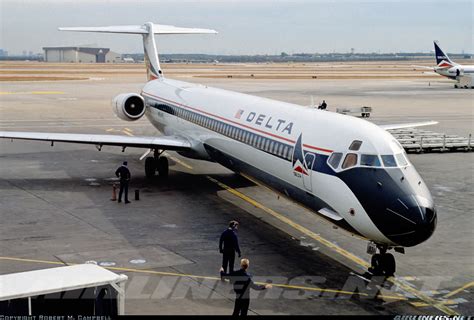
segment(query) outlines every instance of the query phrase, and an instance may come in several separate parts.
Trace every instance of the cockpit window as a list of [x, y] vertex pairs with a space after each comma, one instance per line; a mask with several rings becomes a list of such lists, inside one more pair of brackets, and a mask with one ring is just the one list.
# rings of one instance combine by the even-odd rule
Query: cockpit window
[[328, 161], [329, 164], [332, 168], [337, 169], [342, 158], [343, 153], [333, 153], [330, 157]]
[[408, 163], [405, 157], [401, 152], [400, 154], [396, 154], [395, 156], [399, 165], [402, 166], [407, 166], [408, 164]]
[[355, 140], [354, 140], [349, 147], [349, 150], [356, 151], [358, 151], [360, 149], [362, 142], [363, 141]]
[[348, 153], [346, 156], [344, 161], [342, 165], [342, 169], [345, 169], [350, 168], [356, 165], [357, 165], [357, 161], [358, 157], [357, 154], [353, 153]]
[[372, 155], [362, 154], [361, 156], [360, 165], [365, 166], [376, 167], [380, 167], [381, 165], [380, 161], [377, 155]]
[[395, 159], [393, 155], [382, 155], [382, 160], [385, 167], [397, 167], [397, 165], [395, 161]]

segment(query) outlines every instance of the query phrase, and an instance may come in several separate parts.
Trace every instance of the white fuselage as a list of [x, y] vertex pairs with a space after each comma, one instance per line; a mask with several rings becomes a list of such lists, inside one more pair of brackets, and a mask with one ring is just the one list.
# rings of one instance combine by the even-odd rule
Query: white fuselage
[[456, 80], [460, 77], [469, 77], [473, 78], [474, 76], [474, 65], [456, 65], [450, 68], [441, 68], [435, 67], [434, 71], [439, 74], [446, 77]]
[[[361, 154], [379, 156], [384, 155], [400, 155], [406, 159], [402, 147], [388, 132], [367, 121], [334, 113], [224, 90], [167, 79], [159, 79], [148, 82], [140, 93], [145, 99], [147, 109], [146, 116], [157, 129], [167, 135], [179, 135], [189, 140], [193, 146], [193, 153], [187, 156], [218, 162], [234, 171], [247, 174], [301, 203], [349, 231], [379, 243], [391, 245], [404, 245], [402, 241], [394, 241], [381, 230], [381, 223], [385, 223], [384, 212], [367, 212], [368, 198], [362, 204], [358, 197], [367, 198], [371, 194], [358, 194], [363, 191], [353, 185], [359, 183], [356, 172], [361, 172], [365, 175], [381, 174], [381, 178], [360, 178], [374, 188], [384, 189], [380, 197], [392, 198], [386, 193], [409, 189], [408, 194], [421, 194], [426, 203], [431, 201], [428, 189], [409, 162], [402, 170], [400, 163], [389, 168], [382, 165], [373, 167], [361, 163]], [[333, 152], [342, 153], [343, 160], [347, 153], [357, 154], [356, 164], [343, 169], [340, 163], [334, 167], [328, 166], [328, 158]], [[396, 175], [405, 169], [406, 183], [395, 188], [389, 187], [392, 174]], [[348, 149], [354, 140], [362, 141], [360, 148], [354, 152]], [[390, 235], [404, 234], [403, 230], [398, 233], [390, 231]], [[376, 179], [383, 180], [384, 187], [380, 187], [381, 182]], [[387, 205], [380, 205], [379, 211]], [[361, 184], [360, 189], [368, 189]]]

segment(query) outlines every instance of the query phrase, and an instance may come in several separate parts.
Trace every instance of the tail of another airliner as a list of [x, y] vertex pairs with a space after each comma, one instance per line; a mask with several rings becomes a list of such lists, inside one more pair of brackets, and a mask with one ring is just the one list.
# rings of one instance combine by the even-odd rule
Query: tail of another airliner
[[143, 25], [108, 26], [106, 27], [69, 27], [59, 28], [60, 31], [90, 32], [107, 33], [139, 34], [143, 36], [144, 54], [148, 81], [161, 78], [164, 76], [160, 66], [154, 35], [157, 34], [216, 34], [216, 30], [191, 28], [184, 28], [167, 25], [159, 25], [148, 22]]
[[443, 51], [440, 47], [438, 41], [434, 41], [435, 54], [436, 62], [438, 67], [446, 68], [450, 68], [457, 65], [457, 64], [452, 61]]

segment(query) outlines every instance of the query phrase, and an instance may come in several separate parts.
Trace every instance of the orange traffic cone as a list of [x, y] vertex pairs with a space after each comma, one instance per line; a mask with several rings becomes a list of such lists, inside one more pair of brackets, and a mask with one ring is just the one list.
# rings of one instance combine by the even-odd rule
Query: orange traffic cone
[[109, 200], [113, 201], [117, 201], [117, 191], [116, 193], [117, 188], [115, 183], [113, 183], [112, 188], [112, 198]]

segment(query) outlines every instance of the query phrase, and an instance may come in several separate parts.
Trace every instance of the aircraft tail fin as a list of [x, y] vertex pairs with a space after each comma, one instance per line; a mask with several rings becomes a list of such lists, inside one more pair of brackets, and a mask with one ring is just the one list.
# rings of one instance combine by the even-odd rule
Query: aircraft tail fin
[[439, 42], [435, 40], [434, 42], [435, 54], [436, 62], [438, 67], [446, 68], [450, 68], [456, 65], [458, 65], [452, 61], [444, 51], [440, 48], [439, 43]]
[[139, 34], [143, 36], [144, 53], [147, 72], [148, 81], [164, 77], [160, 65], [156, 43], [154, 36], [156, 34], [168, 35], [177, 34], [216, 34], [216, 30], [207, 29], [189, 28], [177, 27], [169, 25], [161, 25], [148, 22], [143, 25], [108, 26], [106, 27], [63, 27], [58, 29], [61, 31], [86, 32], [108, 33]]

